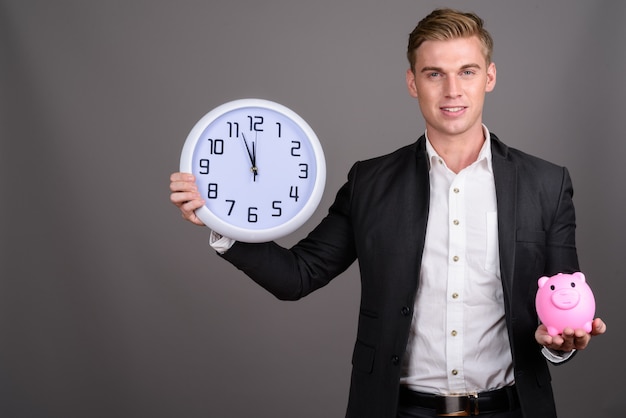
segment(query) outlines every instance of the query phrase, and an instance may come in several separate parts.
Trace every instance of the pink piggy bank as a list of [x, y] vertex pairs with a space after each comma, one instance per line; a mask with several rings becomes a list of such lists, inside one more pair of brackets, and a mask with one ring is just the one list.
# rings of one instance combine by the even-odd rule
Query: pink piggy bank
[[562, 333], [565, 328], [582, 329], [589, 333], [592, 329], [592, 323], [595, 313], [595, 301], [592, 291], [586, 282], [584, 274], [580, 272], [570, 274], [560, 273], [551, 277], [541, 277], [538, 281], [539, 288], [536, 295], [536, 309], [540, 320], [547, 328], [549, 335], [554, 336]]

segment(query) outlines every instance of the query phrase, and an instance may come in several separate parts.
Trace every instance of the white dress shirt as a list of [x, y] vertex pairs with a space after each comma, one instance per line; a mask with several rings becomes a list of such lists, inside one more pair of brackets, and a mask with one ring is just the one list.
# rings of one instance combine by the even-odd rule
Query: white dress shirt
[[475, 162], [457, 174], [450, 170], [428, 141], [426, 146], [430, 165], [430, 205], [425, 244], [412, 325], [404, 363], [401, 382], [413, 390], [426, 393], [455, 394], [496, 389], [514, 383], [512, 360], [505, 319], [503, 288], [500, 280], [496, 196], [491, 160], [490, 132], [484, 127], [486, 140]]

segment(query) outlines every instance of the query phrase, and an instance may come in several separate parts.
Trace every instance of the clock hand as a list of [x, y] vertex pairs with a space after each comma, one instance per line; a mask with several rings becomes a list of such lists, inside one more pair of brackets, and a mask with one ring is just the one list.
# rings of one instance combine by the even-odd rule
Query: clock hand
[[253, 173], [253, 181], [256, 181], [256, 177], [258, 173], [258, 168], [256, 164], [256, 141], [252, 143], [252, 167], [251, 169]]
[[251, 152], [244, 134], [243, 133], [241, 134], [244, 141], [245, 146], [249, 156], [251, 163], [254, 165], [253, 157]]
[[256, 153], [255, 142], [252, 142], [252, 151], [251, 151], [247, 141], [244, 134], [242, 133], [242, 137], [244, 141], [244, 143], [252, 165], [251, 170], [254, 176], [253, 180], [256, 181], [256, 176], [258, 173], [258, 169], [256, 166]]

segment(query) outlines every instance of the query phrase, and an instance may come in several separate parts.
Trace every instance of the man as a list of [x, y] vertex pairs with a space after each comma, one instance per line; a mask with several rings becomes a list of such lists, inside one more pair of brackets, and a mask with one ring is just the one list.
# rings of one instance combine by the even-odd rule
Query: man
[[[243, 244], [212, 234], [212, 245], [228, 260], [280, 299], [298, 299], [327, 284], [358, 258], [361, 273], [362, 293], [357, 337], [352, 359], [353, 369], [347, 414], [348, 418], [462, 416], [478, 414], [497, 418], [556, 416], [546, 359], [557, 364], [568, 360], [576, 349], [585, 349], [592, 335], [604, 333], [606, 325], [597, 317], [591, 331], [566, 329], [562, 335], [551, 337], [537, 319], [533, 304], [539, 276], [579, 270], [575, 244], [575, 219], [570, 178], [566, 169], [507, 147], [481, 123], [484, 98], [496, 85], [496, 66], [491, 60], [493, 43], [479, 16], [442, 8], [423, 19], [409, 36], [407, 82], [409, 94], [418, 100], [427, 131], [417, 142], [381, 157], [355, 164], [324, 220], [306, 238], [289, 250], [274, 244]], [[171, 178], [171, 201], [181, 209], [184, 218], [196, 224], [203, 224], [192, 211], [204, 205], [190, 174], [174, 173]]]

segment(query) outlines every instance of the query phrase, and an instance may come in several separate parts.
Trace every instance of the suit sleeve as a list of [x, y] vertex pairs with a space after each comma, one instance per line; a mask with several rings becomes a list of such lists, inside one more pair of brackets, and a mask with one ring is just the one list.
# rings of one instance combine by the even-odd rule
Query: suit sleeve
[[357, 171], [358, 162], [350, 172], [348, 181], [339, 191], [327, 215], [317, 227], [304, 239], [290, 249], [284, 248], [273, 242], [257, 244], [237, 242], [221, 256], [239, 269], [280, 300], [297, 300], [324, 286], [350, 266], [356, 258], [356, 253], [350, 215], [352, 184]]
[[579, 270], [575, 238], [576, 221], [573, 200], [573, 189], [571, 179], [569, 173], [566, 168], [562, 168], [562, 177], [554, 217], [547, 232], [547, 237], [546, 242], [548, 255], [546, 259], [546, 274], [551, 275], [563, 272], [571, 273]]

